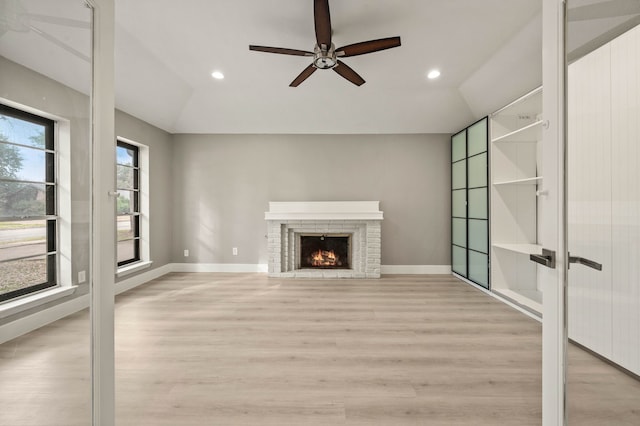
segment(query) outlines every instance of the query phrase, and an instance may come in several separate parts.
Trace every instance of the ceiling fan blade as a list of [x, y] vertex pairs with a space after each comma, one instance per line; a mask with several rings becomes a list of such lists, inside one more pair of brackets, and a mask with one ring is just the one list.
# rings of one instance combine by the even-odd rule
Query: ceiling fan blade
[[31, 25], [29, 28], [35, 33], [54, 44], [65, 50], [75, 56], [87, 62], [91, 62], [91, 58], [83, 53], [68, 45], [64, 42], [53, 36], [43, 31], [38, 28]]
[[304, 81], [312, 74], [316, 71], [316, 68], [312, 65], [310, 65], [302, 71], [292, 82], [289, 87], [296, 87]]
[[338, 65], [333, 68], [334, 71], [357, 86], [360, 86], [365, 83], [365, 80], [351, 68], [341, 61], [338, 60]]
[[313, 52], [306, 51], [293, 49], [273, 47], [250, 45], [248, 49], [255, 51], [259, 51], [269, 53], [283, 54], [287, 55], [308, 56], [313, 56]]
[[568, 9], [568, 21], [580, 21], [615, 17], [640, 14], [640, 2], [637, 0], [611, 0]]
[[70, 27], [89, 29], [91, 26], [89, 22], [79, 20], [60, 17], [45, 15], [28, 13], [27, 15], [30, 20], [53, 24]]
[[348, 57], [360, 55], [397, 47], [401, 45], [400, 37], [391, 37], [357, 43], [349, 45], [336, 49], [336, 55], [343, 57]]
[[331, 47], [331, 36], [332, 32], [329, 5], [328, 0], [314, 0], [314, 19], [316, 39], [318, 46], [325, 45], [327, 50]]

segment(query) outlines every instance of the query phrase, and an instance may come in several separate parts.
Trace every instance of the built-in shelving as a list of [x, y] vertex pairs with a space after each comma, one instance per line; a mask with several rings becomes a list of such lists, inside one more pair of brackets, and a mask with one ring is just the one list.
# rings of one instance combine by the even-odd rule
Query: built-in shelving
[[540, 254], [542, 249], [538, 239], [538, 212], [542, 202], [537, 196], [537, 192], [543, 181], [543, 177], [539, 175], [542, 144], [540, 145], [543, 123], [541, 119], [542, 101], [542, 89], [539, 88], [508, 105], [490, 116], [491, 200], [490, 204], [491, 232], [491, 289], [509, 300], [538, 315], [542, 314], [541, 305], [542, 298], [541, 287], [538, 282], [536, 264], [530, 261], [529, 254]]
[[497, 243], [493, 243], [492, 246], [493, 247], [514, 252], [522, 254], [542, 254], [542, 246], [537, 244], [513, 244]]
[[507, 185], [535, 185], [540, 184], [543, 178], [542, 176], [538, 176], [536, 177], [528, 178], [506, 181], [494, 182], [493, 184], [494, 186]]
[[538, 120], [530, 124], [492, 140], [493, 143], [500, 142], [531, 142], [535, 143], [541, 138], [542, 120]]

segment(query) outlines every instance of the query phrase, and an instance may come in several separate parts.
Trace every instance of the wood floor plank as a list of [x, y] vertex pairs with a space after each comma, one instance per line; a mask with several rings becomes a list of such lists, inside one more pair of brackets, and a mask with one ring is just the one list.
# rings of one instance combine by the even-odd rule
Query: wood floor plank
[[[116, 377], [118, 425], [213, 425], [539, 425], [541, 420], [541, 324], [450, 276], [391, 276], [376, 280], [318, 280], [270, 279], [262, 274], [172, 273], [118, 296], [116, 306]], [[90, 424], [89, 339], [88, 315], [85, 310], [0, 346], [0, 424], [15, 426], [69, 426]], [[572, 348], [570, 403], [574, 425], [640, 424], [640, 384], [578, 348]]]

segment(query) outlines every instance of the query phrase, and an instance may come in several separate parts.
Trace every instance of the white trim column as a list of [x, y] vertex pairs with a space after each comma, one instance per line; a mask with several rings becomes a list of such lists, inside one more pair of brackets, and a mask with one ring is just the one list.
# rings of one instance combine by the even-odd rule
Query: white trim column
[[92, 167], [91, 280], [90, 305], [91, 329], [92, 405], [92, 425], [97, 426], [115, 426], [114, 304], [115, 256], [115, 197], [111, 194], [115, 193], [115, 124], [114, 101], [114, 0], [86, 0], [93, 8], [93, 75], [92, 98]]

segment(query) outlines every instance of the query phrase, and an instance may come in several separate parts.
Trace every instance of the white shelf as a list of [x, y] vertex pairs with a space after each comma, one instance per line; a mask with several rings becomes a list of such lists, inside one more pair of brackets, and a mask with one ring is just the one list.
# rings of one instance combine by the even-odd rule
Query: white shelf
[[527, 255], [530, 254], [542, 254], [542, 246], [537, 244], [517, 243], [495, 243], [491, 245], [496, 248]]
[[502, 115], [515, 115], [534, 112], [539, 113], [542, 109], [542, 96], [540, 96], [542, 92], [542, 87], [538, 87], [538, 88], [515, 100], [499, 110], [491, 114], [491, 118]]
[[493, 290], [498, 294], [524, 308], [527, 310], [540, 316], [542, 315], [542, 292], [535, 290], [525, 290], [501, 288]]
[[529, 142], [534, 143], [538, 141], [541, 137], [541, 129], [543, 121], [539, 120], [526, 126], [511, 132], [499, 137], [492, 140], [493, 143], [504, 142]]
[[494, 186], [507, 185], [535, 185], [540, 184], [543, 178], [544, 177], [540, 176], [537, 177], [520, 179], [507, 181], [494, 182], [493, 184]]

